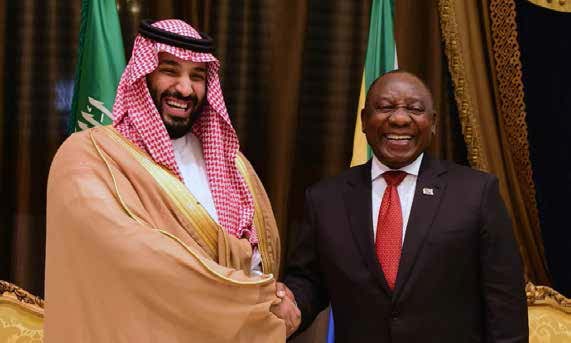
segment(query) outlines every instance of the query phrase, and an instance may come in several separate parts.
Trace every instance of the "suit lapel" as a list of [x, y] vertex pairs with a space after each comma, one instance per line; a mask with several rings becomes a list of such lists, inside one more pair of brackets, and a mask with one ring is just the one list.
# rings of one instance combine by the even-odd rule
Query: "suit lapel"
[[371, 189], [371, 160], [363, 165], [359, 166], [355, 173], [347, 180], [343, 195], [352, 233], [354, 239], [357, 245], [367, 267], [373, 274], [387, 294], [391, 294], [377, 259], [374, 248], [373, 235]]
[[398, 297], [402, 291], [406, 282], [409, 278], [425, 238], [431, 227], [433, 220], [445, 191], [446, 183], [444, 176], [446, 170], [438, 160], [433, 160], [426, 153], [419, 172], [412, 206], [406, 231], [395, 288], [395, 297]]

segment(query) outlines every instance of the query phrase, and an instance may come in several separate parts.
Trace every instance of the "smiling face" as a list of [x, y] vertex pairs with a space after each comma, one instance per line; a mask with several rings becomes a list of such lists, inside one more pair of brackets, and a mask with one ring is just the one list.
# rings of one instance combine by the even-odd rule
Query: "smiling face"
[[430, 93], [422, 81], [415, 76], [405, 72], [395, 72], [384, 75], [374, 82], [367, 95], [365, 107], [361, 112], [362, 127], [375, 156], [384, 164], [393, 169], [401, 168], [413, 162], [429, 145], [436, 128], [435, 114]]
[[165, 52], [159, 52], [159, 64], [157, 68], [147, 76], [147, 85], [154, 103], [164, 123], [170, 137], [174, 139], [184, 136], [190, 130], [195, 119], [200, 113], [206, 93], [206, 78], [207, 72], [206, 63], [197, 63], [183, 60], [175, 56]]

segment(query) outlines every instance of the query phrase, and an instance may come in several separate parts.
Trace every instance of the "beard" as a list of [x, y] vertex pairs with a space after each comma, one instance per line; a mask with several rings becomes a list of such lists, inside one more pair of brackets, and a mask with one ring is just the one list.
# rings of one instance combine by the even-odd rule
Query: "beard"
[[[154, 89], [148, 87], [152, 98], [156, 108], [159, 113], [168, 134], [171, 139], [176, 139], [184, 136], [191, 130], [192, 126], [201, 114], [203, 107], [203, 102], [199, 102], [197, 97], [193, 94], [186, 97], [182, 96], [179, 92], [166, 91], [160, 94]], [[185, 102], [191, 101], [194, 108], [188, 117], [184, 118], [167, 116], [165, 110], [162, 110], [162, 100], [166, 97], [172, 97]]]

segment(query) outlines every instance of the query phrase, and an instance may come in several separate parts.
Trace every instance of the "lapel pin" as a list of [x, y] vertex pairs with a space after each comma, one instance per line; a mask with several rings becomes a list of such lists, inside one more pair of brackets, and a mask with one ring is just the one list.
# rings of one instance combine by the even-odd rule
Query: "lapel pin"
[[432, 195], [430, 196], [434, 195], [434, 192], [433, 188], [423, 188], [423, 190], [422, 191], [424, 195]]

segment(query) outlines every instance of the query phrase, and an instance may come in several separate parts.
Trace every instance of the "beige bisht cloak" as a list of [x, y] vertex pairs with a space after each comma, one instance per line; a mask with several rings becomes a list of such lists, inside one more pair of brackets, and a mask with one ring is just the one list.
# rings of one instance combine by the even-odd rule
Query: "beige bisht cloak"
[[260, 276], [249, 275], [252, 250], [248, 239], [238, 239], [228, 234], [212, 220], [184, 185], [171, 173], [158, 165], [146, 154], [110, 127], [101, 127], [72, 135], [60, 148], [52, 164], [49, 177], [47, 199], [46, 304], [45, 341], [49, 343], [70, 342], [285, 342], [285, 323], [270, 312], [270, 306], [279, 301], [275, 296], [275, 280], [279, 266], [279, 239], [273, 214], [266, 194], [254, 171], [242, 155], [237, 156], [237, 164], [253, 195], [255, 203], [255, 226], [257, 230], [264, 274]]

